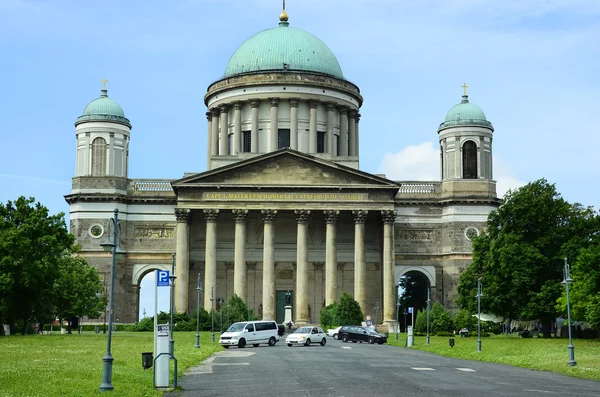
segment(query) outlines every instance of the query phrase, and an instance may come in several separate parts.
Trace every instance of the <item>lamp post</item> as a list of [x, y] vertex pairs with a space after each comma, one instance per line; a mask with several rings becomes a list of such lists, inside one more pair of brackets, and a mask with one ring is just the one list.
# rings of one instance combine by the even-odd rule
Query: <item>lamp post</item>
[[[111, 352], [113, 316], [114, 296], [114, 287], [116, 260], [117, 254], [121, 254], [122, 252], [120, 248], [120, 225], [118, 219], [118, 209], [115, 208], [113, 218], [109, 219], [107, 234], [107, 239], [105, 243], [101, 244], [105, 252], [112, 252], [111, 271], [111, 275], [108, 316], [108, 328], [107, 351], [103, 359], [103, 369], [102, 382], [99, 388], [100, 391], [106, 391], [113, 390], [112, 379], [112, 371], [113, 359]], [[111, 226], [112, 228], [112, 242], [111, 239]]]
[[211, 303], [211, 342], [214, 343], [214, 298], [214, 287], [211, 287], [211, 299], [210, 297]]
[[481, 297], [483, 297], [482, 291], [481, 278], [478, 278], [478, 291], [476, 296], [478, 301], [478, 330], [477, 351], [479, 352], [483, 351], [481, 349], [482, 344], [481, 339], [481, 309], [480, 305]]
[[564, 260], [565, 265], [564, 266], [564, 278], [562, 283], [566, 288], [567, 308], [568, 320], [567, 318], [568, 324], [568, 330], [569, 342], [568, 349], [569, 355], [568, 366], [576, 366], [576, 362], [574, 356], [574, 347], [572, 343], [571, 322], [570, 312], [569, 289], [569, 284], [574, 281], [570, 276], [570, 267], [567, 261], [567, 257]]
[[376, 300], [376, 303], [374, 308], [376, 312], [375, 319], [375, 324], [378, 324], [378, 313], [380, 306], [379, 307], [379, 302], [380, 301]]
[[430, 343], [430, 334], [429, 336], [430, 328], [430, 302], [431, 304], [430, 295], [430, 287], [428, 287], [427, 292], [427, 330], [426, 341], [426, 345], [429, 345]]
[[170, 322], [169, 329], [170, 339], [169, 343], [170, 347], [170, 352], [171, 356], [174, 356], [174, 349], [173, 328], [173, 324], [174, 304], [175, 278], [176, 280], [175, 271], [175, 255], [176, 254], [172, 253], [172, 267], [171, 272], [169, 276], [170, 282], [170, 289], [171, 287], [170, 293], [171, 297], [170, 298]]
[[398, 290], [397, 288], [398, 293], [397, 304], [396, 303], [397, 308], [396, 313], [396, 318], [397, 322], [396, 327], [395, 340], [398, 341], [399, 325], [399, 316], [400, 300], [401, 296], [400, 292], [401, 286], [400, 282], [398, 282]]
[[407, 309], [405, 306], [404, 311], [405, 328], [405, 334], [407, 331]]
[[146, 312], [144, 307], [143, 311], [142, 315], [143, 313], [143, 318], [147, 317], [146, 316]]
[[223, 331], [223, 309], [222, 305], [223, 301], [222, 294], [220, 294], [219, 301], [220, 319], [220, 335]]
[[201, 275], [202, 274], [198, 273], [197, 282], [197, 289], [196, 287], [197, 293], [197, 324], [196, 341], [195, 348], [200, 348], [200, 336], [199, 331], [200, 309], [200, 293], [203, 291], [201, 279]]

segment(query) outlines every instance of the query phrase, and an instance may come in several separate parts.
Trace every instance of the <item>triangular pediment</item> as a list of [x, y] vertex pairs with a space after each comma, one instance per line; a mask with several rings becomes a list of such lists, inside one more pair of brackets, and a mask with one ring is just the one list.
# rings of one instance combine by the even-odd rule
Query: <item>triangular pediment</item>
[[219, 186], [255, 186], [266, 187], [270, 186], [279, 187], [285, 186], [302, 187], [327, 187], [373, 189], [384, 188], [399, 188], [396, 182], [381, 177], [289, 149], [283, 149], [275, 152], [259, 156], [205, 172], [188, 176], [173, 182], [172, 186], [176, 190], [180, 188]]

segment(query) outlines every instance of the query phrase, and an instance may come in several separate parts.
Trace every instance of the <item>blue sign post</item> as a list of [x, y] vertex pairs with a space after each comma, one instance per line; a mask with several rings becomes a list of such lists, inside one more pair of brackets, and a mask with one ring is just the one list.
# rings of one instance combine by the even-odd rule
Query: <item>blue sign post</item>
[[168, 287], [170, 284], [169, 275], [169, 271], [167, 270], [159, 270], [157, 276], [157, 287], [166, 286]]

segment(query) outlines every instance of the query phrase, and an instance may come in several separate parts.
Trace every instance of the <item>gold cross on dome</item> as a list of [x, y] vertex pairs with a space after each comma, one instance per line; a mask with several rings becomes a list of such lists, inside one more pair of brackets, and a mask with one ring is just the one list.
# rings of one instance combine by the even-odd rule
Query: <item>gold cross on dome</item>
[[468, 87], [465, 82], [462, 87], [464, 91], [464, 94], [466, 97], [467, 93], [467, 89]]
[[103, 84], [103, 90], [106, 90], [106, 83], [109, 81], [105, 78], [102, 80], [101, 81]]

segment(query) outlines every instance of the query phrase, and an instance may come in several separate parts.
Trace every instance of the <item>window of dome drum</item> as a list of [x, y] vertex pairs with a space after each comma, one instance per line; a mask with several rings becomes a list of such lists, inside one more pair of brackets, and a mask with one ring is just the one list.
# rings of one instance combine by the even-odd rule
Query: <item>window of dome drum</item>
[[317, 134], [317, 153], [325, 153], [325, 146], [326, 132], [320, 131], [318, 131]]
[[278, 149], [287, 148], [291, 147], [290, 146], [290, 129], [279, 129], [278, 132]]
[[246, 153], [252, 152], [251, 151], [251, 131], [242, 131], [242, 151]]
[[98, 137], [93, 140], [92, 145], [92, 151], [91, 172], [92, 176], [106, 176], [107, 147], [105, 139]]
[[472, 141], [468, 141], [463, 144], [462, 156], [463, 168], [463, 179], [477, 179], [477, 148], [476, 144]]

